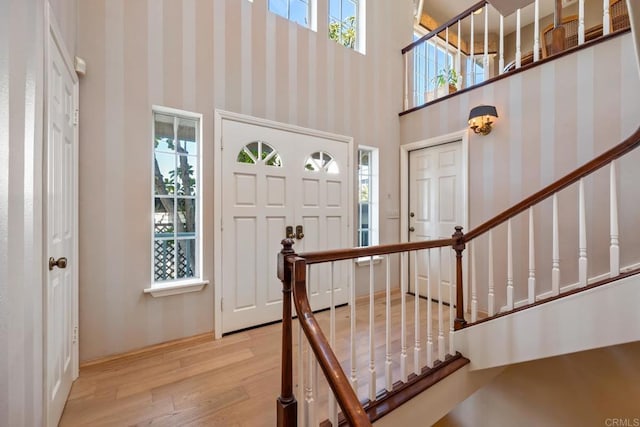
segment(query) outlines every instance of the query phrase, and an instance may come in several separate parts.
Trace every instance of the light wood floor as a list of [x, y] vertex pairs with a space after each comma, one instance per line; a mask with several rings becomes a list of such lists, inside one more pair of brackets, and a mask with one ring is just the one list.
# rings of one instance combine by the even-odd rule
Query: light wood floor
[[[275, 426], [276, 404], [280, 386], [280, 364], [281, 324], [275, 324], [227, 336], [219, 340], [171, 346], [106, 362], [81, 369], [79, 378], [74, 384], [61, 420], [60, 426], [121, 426], [138, 425], [173, 426]], [[359, 396], [366, 396], [369, 357], [368, 352], [368, 299], [359, 299], [356, 304], [358, 358]], [[375, 296], [375, 325], [377, 389], [384, 388], [385, 330], [385, 299], [383, 294]], [[336, 310], [336, 353], [341, 360], [347, 361], [349, 353], [349, 307], [341, 307]], [[392, 296], [392, 346], [394, 379], [398, 379], [400, 344], [400, 293], [395, 291]], [[408, 364], [410, 371], [413, 367], [414, 325], [414, 296], [407, 296], [407, 328]], [[421, 299], [421, 367], [426, 363], [426, 301]], [[437, 356], [437, 304], [432, 303], [434, 352]], [[323, 312], [317, 316], [327, 336], [329, 329], [329, 312]], [[444, 306], [444, 337], [448, 338], [448, 307]], [[343, 362], [344, 371], [349, 374], [350, 362]], [[326, 392], [321, 392], [318, 400], [325, 401]], [[294, 329], [294, 341], [297, 335], [297, 320]], [[294, 376], [296, 368], [294, 349]]]

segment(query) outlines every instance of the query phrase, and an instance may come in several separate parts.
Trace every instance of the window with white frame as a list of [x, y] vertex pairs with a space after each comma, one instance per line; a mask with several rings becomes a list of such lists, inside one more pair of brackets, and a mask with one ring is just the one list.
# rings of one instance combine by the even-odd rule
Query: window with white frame
[[358, 51], [364, 54], [364, 6], [365, 0], [329, 0], [328, 21], [329, 38], [344, 46]]
[[268, 0], [268, 10], [307, 28], [312, 28], [312, 2], [315, 0]]
[[362, 247], [375, 245], [379, 244], [378, 235], [378, 149], [374, 148], [361, 146], [358, 151], [358, 220], [357, 224], [358, 228], [358, 246]]
[[[414, 56], [414, 105], [421, 105], [432, 100], [441, 95], [438, 94], [439, 89], [445, 89], [455, 79], [457, 83], [457, 76], [454, 56], [451, 51], [451, 47], [447, 48], [443, 42], [439, 42], [436, 36], [425, 42], [417, 45], [413, 48]], [[414, 41], [418, 40], [422, 35], [418, 33], [414, 33]]]
[[201, 115], [197, 114], [160, 107], [153, 107], [153, 230], [153, 252], [152, 263], [154, 283], [160, 283], [201, 278], [201, 231], [200, 222], [201, 198], [200, 167]]

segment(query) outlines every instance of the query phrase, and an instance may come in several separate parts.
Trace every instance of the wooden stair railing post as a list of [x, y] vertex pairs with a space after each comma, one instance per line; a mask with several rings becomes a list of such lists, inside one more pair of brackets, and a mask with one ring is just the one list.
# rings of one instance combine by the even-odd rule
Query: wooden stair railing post
[[455, 232], [452, 236], [453, 242], [452, 247], [456, 253], [456, 318], [454, 324], [456, 330], [461, 329], [466, 323], [464, 318], [463, 295], [463, 278], [462, 257], [462, 253], [465, 248], [465, 243], [463, 229], [460, 225], [455, 227]]
[[297, 402], [293, 393], [293, 365], [292, 361], [293, 355], [292, 332], [292, 267], [291, 263], [287, 262], [287, 258], [296, 254], [293, 248], [294, 241], [291, 239], [283, 239], [281, 242], [283, 248], [278, 255], [278, 277], [281, 281], [283, 286], [282, 352], [281, 389], [281, 394], [277, 400], [277, 427], [293, 427], [297, 425]]

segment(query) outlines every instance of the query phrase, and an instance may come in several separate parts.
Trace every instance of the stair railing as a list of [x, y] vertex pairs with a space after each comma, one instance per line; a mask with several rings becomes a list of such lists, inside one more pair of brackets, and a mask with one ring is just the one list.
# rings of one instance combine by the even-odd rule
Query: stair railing
[[[620, 259], [616, 160], [640, 146], [640, 127], [629, 138], [594, 159], [465, 234], [457, 226], [451, 238], [446, 239], [296, 254], [291, 239], [282, 240], [283, 248], [278, 258], [278, 276], [283, 285], [282, 381], [277, 406], [278, 426], [315, 425], [339, 425], [345, 421], [354, 426], [365, 426], [401, 404], [409, 395], [407, 388], [426, 375], [460, 357], [456, 350], [454, 331], [488, 319], [560, 297], [558, 192], [574, 184], [578, 184], [579, 288], [599, 285], [587, 282], [586, 216], [584, 178], [609, 165], [610, 257], [610, 277], [620, 276]], [[537, 301], [535, 272], [533, 207], [549, 198], [553, 200], [552, 296], [544, 301]], [[529, 256], [528, 261], [527, 299], [522, 307], [515, 307], [514, 299], [515, 289], [512, 220], [518, 215], [528, 211]], [[507, 228], [507, 302], [502, 314], [495, 307], [493, 271], [493, 231], [504, 223]], [[316, 290], [331, 294], [329, 317], [329, 339], [323, 334], [318, 315], [314, 315], [309, 299], [311, 270], [314, 265], [328, 267], [316, 281], [331, 284], [326, 288]], [[485, 317], [479, 319], [476, 283], [476, 239], [488, 233], [488, 309]], [[339, 340], [336, 334], [336, 305], [334, 299], [336, 276], [342, 287], [348, 282], [349, 334]], [[355, 263], [367, 260], [369, 267], [369, 292], [365, 301], [355, 298]], [[472, 247], [470, 265], [471, 286], [470, 323], [465, 319], [463, 254], [468, 245]], [[375, 262], [384, 262], [386, 277], [384, 295], [378, 300], [375, 291], [374, 266]], [[376, 347], [376, 323], [383, 323], [375, 313], [376, 305], [381, 305], [380, 300], [384, 301], [384, 346]], [[296, 394], [294, 392], [294, 353], [292, 300], [298, 317]], [[394, 264], [400, 271], [400, 292], [394, 297], [391, 277]], [[368, 319], [365, 330], [356, 328], [357, 313], [364, 306]], [[442, 282], [449, 282], [449, 305], [443, 303]], [[400, 334], [400, 345], [392, 343], [392, 337], [397, 338], [397, 332], [390, 333], [395, 318]], [[318, 378], [318, 367], [322, 370], [328, 386], [323, 390]], [[335, 272], [346, 267], [351, 272], [348, 280]], [[368, 343], [368, 355], [361, 354], [362, 342]], [[407, 310], [407, 301], [413, 298], [414, 311]], [[351, 369], [348, 376], [342, 368], [348, 364]], [[411, 285], [414, 295], [406, 297]], [[378, 389], [378, 379], [385, 385]], [[440, 284], [432, 291], [433, 282]], [[299, 406], [296, 396], [303, 398]], [[413, 337], [413, 346], [406, 341]], [[338, 405], [343, 415], [338, 416]], [[366, 371], [360, 369], [366, 362]]]

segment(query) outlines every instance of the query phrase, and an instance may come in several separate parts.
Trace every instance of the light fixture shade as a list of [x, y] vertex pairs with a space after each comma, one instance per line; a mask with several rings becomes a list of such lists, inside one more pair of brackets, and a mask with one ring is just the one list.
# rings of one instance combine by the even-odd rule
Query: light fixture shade
[[469, 116], [469, 121], [475, 118], [485, 116], [491, 116], [497, 118], [498, 116], [495, 106], [487, 105], [480, 105], [471, 109]]

